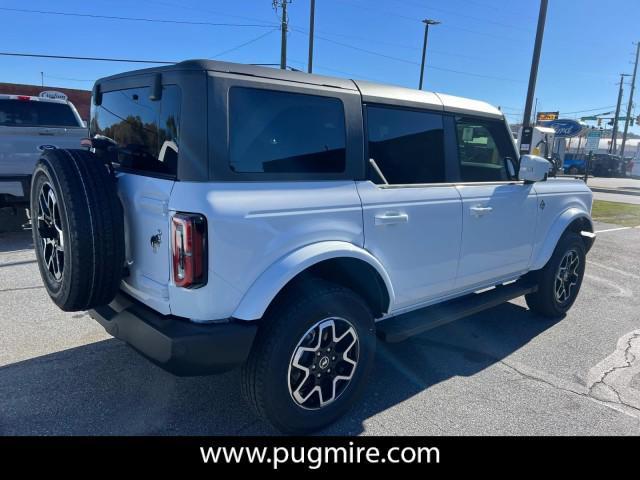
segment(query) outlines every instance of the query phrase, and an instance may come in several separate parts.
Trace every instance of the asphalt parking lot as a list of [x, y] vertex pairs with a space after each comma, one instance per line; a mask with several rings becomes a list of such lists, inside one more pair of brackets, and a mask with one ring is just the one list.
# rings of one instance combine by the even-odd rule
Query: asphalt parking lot
[[[588, 258], [588, 266], [581, 293], [570, 314], [560, 321], [545, 320], [526, 310], [523, 298], [394, 345], [379, 342], [376, 365], [362, 402], [339, 422], [321, 433], [329, 434], [394, 434], [633, 435], [640, 434], [640, 228], [617, 230], [615, 225], [598, 224], [596, 230], [603, 230]], [[52, 304], [40, 282], [29, 232], [0, 233], [0, 435], [93, 434], [155, 435], [160, 434], [213, 435], [271, 434], [275, 432], [251, 414], [241, 398], [238, 372], [199, 378], [177, 378], [152, 365], [118, 340], [112, 339], [84, 313], [62, 313]]]

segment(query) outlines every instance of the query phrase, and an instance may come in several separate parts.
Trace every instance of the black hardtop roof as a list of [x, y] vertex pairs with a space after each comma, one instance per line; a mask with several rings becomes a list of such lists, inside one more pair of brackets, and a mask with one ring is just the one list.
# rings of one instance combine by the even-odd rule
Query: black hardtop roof
[[333, 87], [352, 90], [358, 89], [352, 80], [305, 73], [305, 72], [285, 70], [266, 66], [243, 64], [212, 60], [195, 59], [180, 62], [175, 64], [130, 71], [98, 79], [97, 84], [110, 80], [135, 75], [160, 73], [170, 71], [209, 71], [238, 74], [273, 79], [299, 82], [308, 84]]
[[96, 85], [112, 80], [139, 75], [145, 75], [173, 71], [206, 71], [237, 74], [270, 79], [296, 82], [312, 85], [331, 87], [360, 92], [365, 100], [374, 102], [381, 99], [392, 101], [402, 105], [433, 108], [452, 112], [477, 114], [494, 118], [503, 118], [502, 112], [493, 106], [485, 102], [454, 96], [396, 86], [365, 81], [326, 76], [297, 71], [286, 70], [265, 66], [235, 63], [212, 60], [194, 59], [168, 65], [125, 72], [96, 80]]

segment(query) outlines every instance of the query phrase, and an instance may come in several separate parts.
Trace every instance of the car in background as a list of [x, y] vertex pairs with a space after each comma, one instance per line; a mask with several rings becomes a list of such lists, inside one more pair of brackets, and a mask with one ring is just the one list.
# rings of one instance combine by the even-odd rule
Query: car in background
[[582, 156], [578, 157], [573, 154], [567, 154], [564, 159], [563, 166], [564, 173], [568, 175], [584, 175], [585, 169], [585, 160]]
[[594, 154], [589, 170], [592, 175], [598, 177], [622, 177], [626, 176], [626, 163], [619, 155], [609, 154]]
[[73, 104], [64, 98], [51, 98], [21, 95], [0, 94], [0, 207], [15, 206], [27, 206], [29, 202], [29, 192], [32, 172], [37, 161], [44, 151], [59, 148], [79, 148], [81, 139], [87, 137], [87, 129]]

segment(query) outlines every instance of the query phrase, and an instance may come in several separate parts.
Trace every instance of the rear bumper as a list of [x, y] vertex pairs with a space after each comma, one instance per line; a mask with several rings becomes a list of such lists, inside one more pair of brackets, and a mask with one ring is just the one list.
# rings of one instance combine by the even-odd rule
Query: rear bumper
[[242, 364], [249, 354], [257, 329], [255, 322], [233, 322], [206, 324], [197, 324], [178, 317], [161, 315], [123, 293], [119, 293], [109, 305], [97, 308], [89, 311], [90, 316], [100, 323], [109, 334], [126, 342], [144, 356], [162, 368], [176, 375], [183, 376], [204, 375], [228, 371]]

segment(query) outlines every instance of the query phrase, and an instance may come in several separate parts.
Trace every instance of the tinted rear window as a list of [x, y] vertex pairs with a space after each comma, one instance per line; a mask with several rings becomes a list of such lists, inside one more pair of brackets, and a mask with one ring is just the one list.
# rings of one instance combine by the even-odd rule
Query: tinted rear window
[[6, 126], [27, 127], [80, 127], [77, 119], [69, 105], [61, 103], [46, 102], [26, 100], [20, 100], [2, 99], [0, 102], [0, 125]]
[[[406, 184], [439, 183], [445, 180], [444, 131], [442, 115], [438, 113], [410, 110], [391, 107], [367, 106], [367, 121], [369, 145], [369, 157], [374, 160], [387, 180], [391, 184]], [[376, 172], [370, 170], [369, 178], [376, 183], [384, 183]]]
[[140, 173], [156, 173], [173, 176], [177, 174], [181, 95], [179, 87], [175, 85], [163, 86], [161, 101], [151, 101], [149, 98], [151, 91], [150, 87], [134, 88], [107, 92], [103, 92], [101, 105], [92, 107], [90, 131], [91, 136], [100, 135], [107, 137], [119, 146], [118, 161], [121, 167]]
[[240, 87], [230, 88], [229, 104], [230, 168], [236, 172], [269, 173], [339, 173], [345, 170], [346, 135], [345, 131], [344, 108], [342, 101], [337, 98]]

